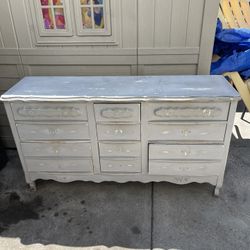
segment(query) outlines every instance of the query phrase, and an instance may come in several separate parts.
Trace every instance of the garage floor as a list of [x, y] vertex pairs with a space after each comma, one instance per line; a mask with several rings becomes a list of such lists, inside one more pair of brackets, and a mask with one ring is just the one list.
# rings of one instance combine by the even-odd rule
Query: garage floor
[[59, 250], [92, 249], [184, 249], [200, 250], [204, 249], [249, 250], [250, 246], [250, 113], [245, 114], [245, 121], [239, 120], [241, 113], [237, 112], [224, 185], [219, 198], [212, 196], [213, 187], [208, 184], [191, 184], [182, 186], [166, 183], [143, 184], [137, 183], [118, 184], [114, 183], [104, 183], [98, 184], [87, 182], [77, 182], [66, 184], [58, 183], [51, 181], [39, 181], [37, 193], [30, 191], [25, 184], [24, 177], [18, 157], [17, 152], [13, 150], [8, 151], [10, 161], [5, 169], [0, 172], [0, 249], [30, 249], [34, 250], [47, 249]]

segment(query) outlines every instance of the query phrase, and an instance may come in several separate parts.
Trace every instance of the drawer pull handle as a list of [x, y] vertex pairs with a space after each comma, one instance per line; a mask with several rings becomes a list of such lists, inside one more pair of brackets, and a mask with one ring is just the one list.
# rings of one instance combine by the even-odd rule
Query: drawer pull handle
[[169, 134], [169, 131], [163, 131], [162, 134], [165, 135]]
[[114, 133], [115, 131], [115, 135], [121, 135], [125, 132], [121, 129], [115, 129]]
[[170, 152], [166, 150], [165, 150], [161, 152], [164, 154], [168, 154]]
[[185, 155], [183, 156], [190, 156], [191, 154], [191, 152], [190, 151], [182, 150], [181, 149], [181, 153]]
[[54, 128], [49, 128], [48, 131], [50, 135], [54, 136], [59, 133], [59, 130]]
[[187, 129], [183, 129], [185, 130], [181, 130], [181, 134], [186, 137], [191, 133], [191, 131]]

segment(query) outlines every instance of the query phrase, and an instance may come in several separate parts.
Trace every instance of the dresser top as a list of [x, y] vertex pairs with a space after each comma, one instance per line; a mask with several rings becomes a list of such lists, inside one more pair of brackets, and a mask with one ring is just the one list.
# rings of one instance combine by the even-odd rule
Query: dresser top
[[48, 100], [55, 101], [65, 99], [74, 101], [81, 100], [154, 100], [211, 99], [239, 99], [239, 95], [223, 76], [121, 76], [81, 77], [63, 77], [43, 76], [41, 77], [25, 77], [9, 90], [1, 96], [1, 101], [27, 101], [31, 100], [38, 101]]

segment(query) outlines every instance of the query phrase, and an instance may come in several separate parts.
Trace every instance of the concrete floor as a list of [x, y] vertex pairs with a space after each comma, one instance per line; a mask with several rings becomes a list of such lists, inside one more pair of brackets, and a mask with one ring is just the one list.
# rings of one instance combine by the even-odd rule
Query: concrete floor
[[200, 250], [204, 249], [249, 250], [250, 246], [250, 113], [245, 114], [246, 122], [239, 119], [241, 114], [237, 112], [223, 189], [221, 190], [220, 197], [216, 198], [212, 195], [213, 187], [207, 184], [192, 184], [181, 186], [165, 183], [144, 184], [136, 183], [119, 184], [113, 183], [96, 184], [88, 182], [77, 182], [66, 184], [58, 183], [51, 181], [39, 181], [37, 192], [32, 192], [27, 188], [19, 160], [16, 151], [9, 151], [10, 162], [0, 173], [0, 250], [17, 249], [30, 249], [34, 250], [47, 249], [59, 250], [92, 249], [175, 249]]

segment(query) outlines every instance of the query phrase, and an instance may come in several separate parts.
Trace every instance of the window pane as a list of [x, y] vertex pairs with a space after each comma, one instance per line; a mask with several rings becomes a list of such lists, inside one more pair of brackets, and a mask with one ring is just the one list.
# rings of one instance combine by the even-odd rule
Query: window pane
[[61, 0], [53, 0], [53, 5], [63, 5], [63, 1]]
[[40, 0], [42, 6], [47, 6], [51, 4], [51, 1], [50, 3], [51, 0]]
[[43, 7], [42, 12], [44, 23], [44, 28], [47, 29], [54, 29], [54, 24], [52, 16], [52, 12], [50, 8], [44, 8]]
[[91, 4], [91, 0], [80, 0], [81, 5], [90, 5]]
[[91, 8], [87, 7], [83, 7], [82, 10], [82, 21], [83, 27], [84, 29], [88, 29], [92, 28], [92, 23]]
[[98, 29], [103, 29], [104, 27], [103, 9], [103, 7], [94, 7], [94, 14], [95, 28]]
[[101, 5], [103, 4], [103, 0], [93, 0], [93, 4], [98, 5], [102, 4]]
[[63, 8], [55, 8], [54, 10], [55, 16], [56, 28], [59, 29], [65, 29], [65, 21], [64, 12]]

